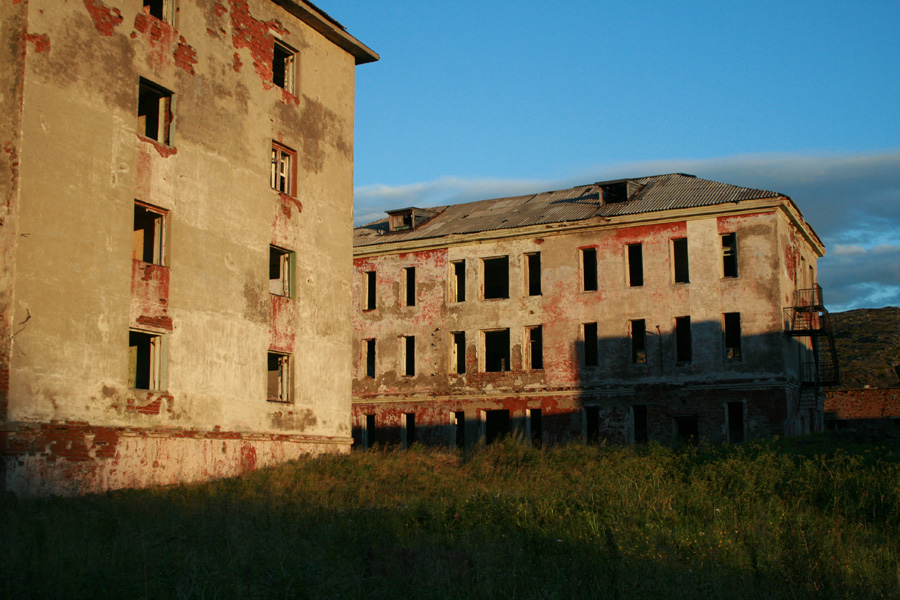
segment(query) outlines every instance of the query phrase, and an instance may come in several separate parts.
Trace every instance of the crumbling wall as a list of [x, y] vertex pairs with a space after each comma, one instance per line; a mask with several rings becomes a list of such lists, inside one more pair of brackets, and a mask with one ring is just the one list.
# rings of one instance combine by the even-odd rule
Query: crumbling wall
[[839, 421], [860, 420], [900, 419], [900, 388], [866, 388], [864, 389], [832, 390], [826, 392], [825, 407], [826, 418]]

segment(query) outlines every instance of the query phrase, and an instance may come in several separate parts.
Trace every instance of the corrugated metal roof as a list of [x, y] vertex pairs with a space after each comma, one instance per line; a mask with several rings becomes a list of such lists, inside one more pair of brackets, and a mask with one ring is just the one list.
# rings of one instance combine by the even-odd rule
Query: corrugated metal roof
[[[354, 229], [354, 247], [515, 228], [536, 225], [576, 221], [599, 217], [614, 217], [685, 208], [700, 207], [782, 196], [771, 191], [753, 189], [707, 180], [684, 174], [669, 174], [612, 182], [603, 182], [574, 187], [569, 189], [515, 197], [492, 199], [428, 209], [440, 213], [413, 230], [389, 233], [388, 220], [383, 219]], [[638, 189], [626, 202], [602, 203], [603, 188], [628, 182]]]

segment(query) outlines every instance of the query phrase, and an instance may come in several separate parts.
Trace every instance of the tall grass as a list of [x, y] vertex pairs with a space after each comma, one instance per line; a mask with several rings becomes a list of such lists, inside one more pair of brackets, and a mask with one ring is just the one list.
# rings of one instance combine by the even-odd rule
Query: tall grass
[[697, 448], [563, 446], [541, 452], [515, 438], [465, 454], [440, 449], [382, 450], [305, 460], [210, 484], [121, 492], [75, 499], [4, 500], [0, 535], [0, 594], [13, 599], [34, 597], [221, 598], [337, 597], [486, 598], [900, 598], [900, 454], [896, 442], [886, 446], [835, 444], [819, 438], [796, 442], [765, 442]]

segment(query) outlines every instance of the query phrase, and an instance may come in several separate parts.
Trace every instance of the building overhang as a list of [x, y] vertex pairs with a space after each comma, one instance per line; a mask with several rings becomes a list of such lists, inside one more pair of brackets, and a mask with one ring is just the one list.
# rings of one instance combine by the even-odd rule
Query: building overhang
[[356, 65], [379, 61], [379, 55], [346, 31], [339, 23], [313, 4], [298, 0], [271, 0], [276, 4], [282, 7], [290, 13], [320, 33], [327, 39], [354, 56]]

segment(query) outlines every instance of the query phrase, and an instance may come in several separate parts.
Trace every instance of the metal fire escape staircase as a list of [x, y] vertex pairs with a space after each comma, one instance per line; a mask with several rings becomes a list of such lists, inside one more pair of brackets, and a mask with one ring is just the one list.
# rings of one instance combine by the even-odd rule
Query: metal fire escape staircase
[[809, 338], [809, 351], [807, 355], [811, 354], [812, 360], [801, 359], [800, 370], [801, 393], [800, 398], [800, 408], [822, 409], [823, 398], [820, 392], [822, 386], [831, 386], [839, 384], [839, 368], [834, 338], [829, 314], [824, 306], [821, 286], [816, 284], [813, 288], [798, 290], [794, 292], [794, 305], [783, 309], [788, 328], [786, 332], [788, 336]]

